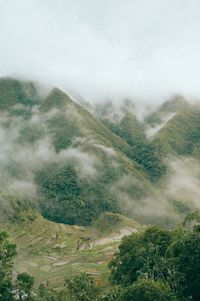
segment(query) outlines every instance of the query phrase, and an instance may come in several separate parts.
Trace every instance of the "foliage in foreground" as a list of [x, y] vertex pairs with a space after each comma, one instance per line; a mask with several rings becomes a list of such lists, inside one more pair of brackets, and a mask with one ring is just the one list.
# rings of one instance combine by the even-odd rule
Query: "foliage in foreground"
[[[143, 232], [138, 234], [134, 234], [128, 237], [124, 238], [114, 259], [110, 262], [111, 276], [111, 282], [124, 288], [125, 292], [125, 296], [123, 300], [140, 300], [133, 298], [138, 294], [141, 300], [165, 300], [164, 296], [158, 294], [159, 287], [162, 292], [166, 291], [167, 300], [174, 300], [175, 296], [179, 300], [200, 300], [200, 289], [199, 285], [200, 281], [200, 228], [197, 224], [192, 231], [184, 229], [168, 230], [164, 230], [154, 227], [149, 228]], [[145, 297], [150, 287], [158, 296], [151, 299], [149, 294], [149, 298]]]
[[18, 274], [14, 283], [13, 283], [12, 279], [13, 265], [13, 260], [16, 255], [16, 245], [11, 243], [7, 240], [8, 234], [5, 232], [0, 232], [0, 301], [4, 301], [21, 300], [28, 301], [32, 300], [32, 288], [34, 283], [34, 279], [29, 274], [25, 273]]
[[[94, 280], [89, 275], [76, 276], [69, 281], [68, 288], [74, 301], [84, 300], [111, 301], [187, 301], [191, 300], [195, 301], [200, 300], [200, 229], [199, 220], [195, 213], [183, 224], [188, 227], [171, 230], [165, 230], [155, 227], [150, 227], [142, 232], [128, 236], [123, 239], [118, 251], [109, 265], [111, 271], [110, 278], [110, 285], [103, 289], [95, 286]], [[84, 292], [85, 300], [80, 297]], [[81, 282], [81, 285], [77, 284]]]
[[6, 233], [1, 231], [0, 236], [0, 301], [5, 301], [22, 300], [29, 301], [33, 300], [42, 301], [181, 301], [200, 301], [200, 232], [199, 215], [195, 213], [189, 215], [184, 222], [184, 227], [171, 230], [164, 230], [157, 227], [149, 227], [145, 231], [127, 236], [123, 239], [118, 251], [109, 265], [111, 271], [110, 276], [110, 283], [105, 286], [99, 280], [99, 279], [84, 273], [65, 279], [65, 289], [61, 291], [50, 291], [48, 287], [43, 284], [40, 285], [38, 290], [33, 293], [33, 287], [34, 279], [26, 273], [18, 274], [15, 281], [12, 280], [13, 263], [13, 259], [16, 254], [16, 246], [8, 242]]

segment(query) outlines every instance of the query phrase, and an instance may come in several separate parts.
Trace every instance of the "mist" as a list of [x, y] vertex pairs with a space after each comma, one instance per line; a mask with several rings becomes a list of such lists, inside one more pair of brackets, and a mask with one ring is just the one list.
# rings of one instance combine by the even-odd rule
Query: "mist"
[[125, 98], [129, 98], [141, 103], [159, 103], [177, 92], [189, 98], [200, 99], [200, 21], [199, 16], [200, 4], [198, 0], [183, 1], [179, 0], [170, 1], [166, 0], [76, 0], [72, 1], [66, 0], [49, 1], [31, 0], [0, 0], [0, 37], [1, 41], [0, 54], [0, 76], [11, 76], [38, 81], [48, 86], [57, 86], [69, 92], [75, 97], [83, 98], [90, 102], [112, 99], [116, 101]]
[[173, 160], [169, 163], [169, 178], [165, 182], [165, 196], [169, 199], [174, 200], [178, 203], [185, 204], [188, 208], [192, 208], [194, 210], [199, 210], [200, 208], [199, 197], [200, 199], [200, 167], [199, 160], [189, 157], [187, 158], [181, 158]]
[[[37, 196], [38, 187], [35, 183], [35, 173], [47, 164], [54, 162], [58, 164], [61, 162], [73, 162], [76, 170], [80, 177], [95, 177], [97, 173], [97, 169], [101, 164], [97, 157], [93, 154], [89, 154], [84, 148], [84, 142], [77, 138], [72, 141], [72, 145], [65, 150], [63, 150], [57, 153], [53, 145], [52, 138], [46, 128], [46, 123], [59, 113], [57, 110], [53, 109], [46, 113], [41, 114], [36, 105], [32, 110], [32, 117], [27, 121], [20, 117], [22, 116], [10, 116], [4, 113], [0, 113], [0, 141], [1, 145], [0, 160], [0, 180], [1, 190], [6, 191], [10, 193], [33, 198]], [[23, 130], [36, 125], [41, 132], [41, 136], [37, 137], [36, 141], [30, 143], [23, 135]], [[68, 109], [68, 114], [73, 117], [74, 111]], [[10, 126], [6, 128], [5, 124], [9, 124]], [[96, 147], [101, 147], [97, 145]]]

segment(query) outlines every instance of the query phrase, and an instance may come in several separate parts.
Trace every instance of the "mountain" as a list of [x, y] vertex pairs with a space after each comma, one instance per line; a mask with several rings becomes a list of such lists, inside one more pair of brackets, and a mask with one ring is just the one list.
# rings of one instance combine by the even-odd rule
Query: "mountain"
[[145, 116], [145, 124], [148, 125], [152, 127], [157, 127], [157, 126], [162, 124], [169, 120], [177, 113], [178, 113], [183, 110], [188, 108], [189, 106], [188, 102], [187, 101], [183, 96], [179, 95], [175, 95], [169, 99], [152, 111], [150, 107], [150, 113]]
[[[133, 158], [133, 148], [123, 137], [114, 133], [91, 113], [68, 95], [55, 87], [46, 97], [40, 97], [36, 87], [32, 89], [36, 93], [29, 93], [29, 85], [34, 86], [34, 84], [22, 83], [12, 79], [3, 79], [0, 86], [9, 87], [9, 92], [7, 96], [3, 88], [4, 97], [9, 100], [8, 106], [3, 109], [0, 114], [1, 137], [3, 146], [2, 151], [1, 172], [0, 176], [2, 191], [18, 200], [27, 200], [37, 208], [45, 218], [57, 222], [69, 224], [89, 225], [94, 221], [104, 212], [112, 212], [125, 214], [143, 223], [150, 223], [155, 222], [155, 213], [153, 209], [159, 204], [161, 210], [157, 212], [157, 223], [172, 223], [175, 218], [172, 213], [173, 209], [161, 195], [148, 178], [144, 170]], [[18, 87], [22, 95], [29, 95], [29, 101], [22, 103], [18, 96]], [[16, 107], [21, 109], [16, 112]], [[144, 206], [149, 210], [143, 210]]]
[[97, 116], [105, 126], [109, 128], [112, 132], [121, 137], [125, 141], [132, 147], [136, 144], [140, 144], [141, 142], [146, 141], [145, 129], [144, 125], [136, 116], [136, 110], [134, 105], [131, 101], [126, 99], [120, 106], [115, 106], [110, 102], [103, 103], [101, 104], [97, 104], [95, 109]]
[[54, 88], [48, 92], [37, 84], [10, 78], [1, 78], [0, 83], [0, 204], [1, 212], [0, 221], [1, 229], [10, 233], [10, 239], [18, 244], [18, 256], [15, 262], [15, 271], [26, 271], [35, 277], [37, 284], [49, 279], [52, 287], [62, 286], [64, 276], [86, 271], [107, 276], [107, 264], [118, 247], [120, 240], [124, 235], [139, 231], [150, 224], [171, 228], [180, 223], [191, 210], [199, 210], [200, 186], [200, 106], [196, 103], [188, 103], [183, 97], [175, 96], [153, 110], [149, 108], [143, 117], [139, 116], [134, 103], [127, 99], [118, 106], [110, 102], [98, 104], [92, 107], [87, 104], [79, 103], [59, 88]]
[[[108, 125], [109, 129], [116, 133], [125, 140], [132, 146], [132, 153], [131, 158], [138, 163], [141, 168], [152, 183], [160, 191], [162, 195], [173, 207], [174, 211], [178, 211], [181, 215], [190, 212], [190, 210], [199, 210], [200, 186], [200, 161], [200, 153], [199, 148], [200, 134], [200, 106], [198, 102], [188, 103], [185, 98], [177, 94], [156, 108], [148, 107], [145, 114], [138, 119], [138, 114], [133, 103], [125, 101], [122, 105], [117, 107], [110, 103], [98, 105], [96, 110], [103, 123]], [[132, 133], [134, 138], [130, 138]]]
[[188, 103], [182, 96], [174, 96], [152, 112], [146, 115], [144, 119], [144, 124], [146, 131], [146, 135], [148, 139], [150, 147], [153, 149], [162, 163], [163, 169], [159, 168], [164, 171], [159, 175], [157, 184], [160, 190], [162, 195], [181, 215], [189, 213], [192, 210], [199, 210], [200, 186], [200, 161], [200, 106], [198, 102]]
[[143, 227], [133, 220], [117, 214], [109, 213], [102, 214], [96, 221], [94, 225], [88, 227], [56, 223], [43, 218], [36, 210], [25, 210], [21, 208], [20, 212], [17, 210], [17, 218], [13, 219], [12, 222], [8, 221], [0, 222], [1, 231], [8, 231], [11, 241], [17, 244], [17, 251], [18, 255], [15, 261], [14, 268], [14, 274], [26, 272], [35, 277], [35, 285], [37, 288], [40, 283], [48, 283], [49, 289], [63, 287], [65, 276], [71, 277], [82, 272], [87, 272], [100, 277], [106, 281], [108, 274], [108, 263], [116, 251], [122, 237], [138, 231]]
[[37, 103], [40, 99], [40, 98], [37, 92], [36, 86], [31, 82], [25, 82], [14, 79], [6, 78], [1, 78], [0, 81], [0, 92], [1, 90], [0, 99], [0, 110], [2, 111], [6, 111], [15, 112], [16, 106], [25, 105], [26, 107], [30, 107]]
[[199, 152], [200, 144], [200, 106], [196, 105], [190, 106], [188, 105], [187, 107], [181, 110], [171, 119], [167, 123], [158, 133], [153, 140], [155, 145], [159, 145], [168, 152], [173, 153], [177, 155], [194, 155], [194, 153]]
[[[195, 104], [188, 104], [183, 97], [177, 96], [167, 101], [154, 111], [139, 119], [134, 104], [129, 100], [125, 100], [121, 106], [115, 106], [110, 102], [96, 106], [95, 110], [88, 110], [88, 106], [84, 106], [80, 104], [58, 88], [53, 88], [46, 96], [36, 84], [8, 78], [0, 79], [1, 97], [0, 113], [1, 165], [0, 182], [3, 195], [8, 195], [2, 203], [7, 212], [12, 212], [13, 202], [10, 202], [10, 196], [22, 204], [26, 199], [46, 218], [53, 221], [69, 224], [90, 225], [104, 212], [111, 212], [124, 214], [142, 223], [173, 224], [182, 213], [169, 198], [164, 191], [171, 169], [171, 161], [190, 156], [198, 161], [199, 155], [199, 106]], [[150, 129], [157, 130], [149, 137]]]

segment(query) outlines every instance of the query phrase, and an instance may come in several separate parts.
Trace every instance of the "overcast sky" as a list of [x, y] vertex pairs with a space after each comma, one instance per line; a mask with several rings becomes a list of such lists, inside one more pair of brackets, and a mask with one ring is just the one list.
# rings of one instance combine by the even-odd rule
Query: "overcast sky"
[[121, 98], [126, 97], [146, 101], [159, 101], [174, 93], [180, 93], [194, 97], [200, 97], [200, 0], [195, 0], [0, 0], [0, 76], [11, 75], [20, 76], [56, 85], [68, 90], [73, 94], [77, 93], [89, 101], [107, 98]]

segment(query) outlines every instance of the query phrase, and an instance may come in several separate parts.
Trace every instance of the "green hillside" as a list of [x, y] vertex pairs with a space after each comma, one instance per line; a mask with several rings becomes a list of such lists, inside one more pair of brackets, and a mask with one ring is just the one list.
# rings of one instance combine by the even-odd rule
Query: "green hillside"
[[63, 288], [65, 277], [87, 272], [95, 275], [106, 285], [108, 285], [108, 270], [107, 265], [116, 251], [122, 237], [133, 232], [138, 232], [150, 224], [170, 229], [179, 224], [191, 210], [199, 210], [198, 204], [200, 176], [199, 170], [200, 162], [200, 107], [196, 104], [188, 104], [181, 96], [171, 99], [143, 118], [138, 119], [134, 105], [129, 101], [125, 101], [122, 106], [115, 107], [112, 103], [104, 104], [92, 111], [86, 106], [80, 104], [58, 88], [52, 89], [45, 97], [34, 83], [5, 78], [0, 80], [0, 207], [1, 211], [0, 222], [1, 229], [10, 233], [10, 241], [17, 243], [18, 251], [14, 267], [14, 276], [19, 273], [27, 272], [35, 278], [35, 287], [47, 282], [50, 288]]
[[111, 104], [113, 103], [107, 103], [99, 105], [95, 108], [97, 115], [105, 126], [111, 130], [114, 133], [119, 136], [131, 146], [131, 147], [144, 141], [146, 141], [145, 130], [144, 124], [138, 120], [135, 114], [135, 108], [133, 103], [129, 100], [125, 100], [120, 107], [116, 107]]
[[11, 241], [17, 244], [17, 251], [18, 255], [15, 261], [14, 271], [17, 273], [27, 272], [35, 278], [35, 285], [37, 286], [41, 283], [49, 282], [49, 288], [53, 288], [62, 287], [64, 283], [64, 278], [69, 275], [71, 277], [82, 272], [87, 272], [106, 279], [108, 272], [107, 264], [112, 257], [118, 246], [122, 236], [141, 229], [140, 225], [132, 220], [126, 218], [122, 216], [109, 213], [106, 213], [100, 217], [93, 226], [88, 227], [72, 226], [54, 223], [45, 219], [34, 210], [23, 210], [18, 213], [17, 219], [11, 222], [0, 222], [1, 230], [5, 230], [9, 233]]
[[20, 113], [19, 109], [21, 108], [19, 107], [24, 105], [28, 107], [32, 106], [37, 103], [40, 99], [39, 95], [35, 86], [36, 85], [31, 82], [23, 82], [15, 79], [9, 78], [0, 78], [0, 110], [12, 112], [16, 112]]
[[146, 125], [150, 125], [150, 126], [154, 127], [159, 124], [162, 124], [163, 120], [167, 115], [171, 114], [175, 113], [174, 114], [178, 113], [183, 110], [188, 108], [190, 106], [189, 105], [185, 98], [179, 95], [177, 95], [166, 101], [156, 109], [152, 112], [146, 116], [144, 120]]
[[195, 105], [183, 110], [177, 114], [169, 121], [165, 127], [161, 129], [154, 139], [152, 143], [156, 146], [160, 145], [166, 152], [174, 153], [178, 155], [192, 155], [198, 151], [200, 146], [200, 107], [197, 105]]
[[[6, 100], [0, 114], [0, 123], [5, 144], [4, 156], [6, 160], [2, 159], [0, 179], [4, 191], [20, 198], [27, 198], [36, 205], [44, 217], [56, 222], [71, 224], [89, 225], [105, 211], [126, 214], [142, 223], [173, 224], [180, 212], [168, 200], [157, 183], [162, 182], [168, 172], [166, 161], [171, 155], [175, 156], [190, 155], [198, 159], [199, 153], [199, 107], [189, 106], [183, 98], [177, 97], [166, 102], [156, 111], [145, 118], [143, 122], [138, 120], [133, 104], [129, 101], [125, 102], [123, 106], [114, 110], [112, 105], [102, 105], [96, 116], [79, 104], [58, 88], [54, 88], [46, 97], [40, 97], [36, 87], [33, 83], [26, 83], [11, 79], [2, 79], [2, 99]], [[146, 135], [146, 126], [153, 126], [162, 121], [163, 116], [169, 113], [174, 114], [155, 135], [150, 141]], [[27, 100], [20, 103], [20, 110], [15, 110], [19, 103], [19, 94]], [[158, 203], [161, 209], [156, 219], [154, 215]], [[150, 122], [152, 114], [159, 116], [153, 124]]]
[[[138, 160], [134, 157], [135, 151], [132, 145], [127, 143], [127, 139], [114, 133], [86, 109], [70, 98], [67, 94], [56, 88], [51, 91], [47, 97], [42, 99], [38, 97], [37, 88], [29, 103], [23, 103], [22, 108], [29, 111], [29, 115], [24, 116], [20, 113], [13, 115], [17, 98], [18, 90], [12, 84], [14, 80], [5, 80], [10, 87], [7, 100], [16, 95], [7, 109], [8, 115], [3, 118], [4, 112], [0, 113], [1, 126], [5, 141], [5, 155], [6, 160], [2, 160], [2, 177], [3, 190], [20, 198], [28, 198], [32, 203], [37, 204], [38, 208], [44, 217], [56, 222], [70, 224], [89, 225], [105, 211], [125, 214], [143, 223], [155, 223], [153, 211], [144, 212], [143, 207], [156, 207], [157, 201], [165, 210], [159, 214], [156, 223], [160, 224], [173, 223], [176, 215], [171, 215], [173, 208], [165, 200], [149, 180], [148, 175]], [[133, 122], [130, 115], [123, 122], [124, 128], [128, 134], [129, 125], [136, 124], [136, 118]], [[144, 138], [144, 134], [137, 123], [139, 135]], [[13, 138], [7, 142], [6, 135]], [[130, 135], [134, 138], [134, 128]], [[24, 83], [19, 87], [27, 87]]]
[[[146, 119], [142, 121], [138, 119], [134, 105], [131, 101], [124, 101], [121, 107], [117, 108], [117, 109], [109, 103], [97, 106], [96, 110], [99, 117], [104, 124], [106, 126], [114, 133], [119, 136], [131, 146], [132, 150], [129, 156], [132, 161], [136, 162], [140, 169], [151, 182], [158, 182], [161, 177], [165, 174], [166, 168], [163, 162], [163, 156], [161, 151], [159, 147], [155, 148], [153, 144], [149, 140], [146, 134], [146, 128], [148, 124], [148, 116], [151, 118], [154, 114], [159, 115], [157, 111], [148, 115]], [[165, 111], [162, 107], [159, 111]], [[111, 111], [114, 111], [113, 116]], [[169, 105], [165, 107], [169, 108]]]

